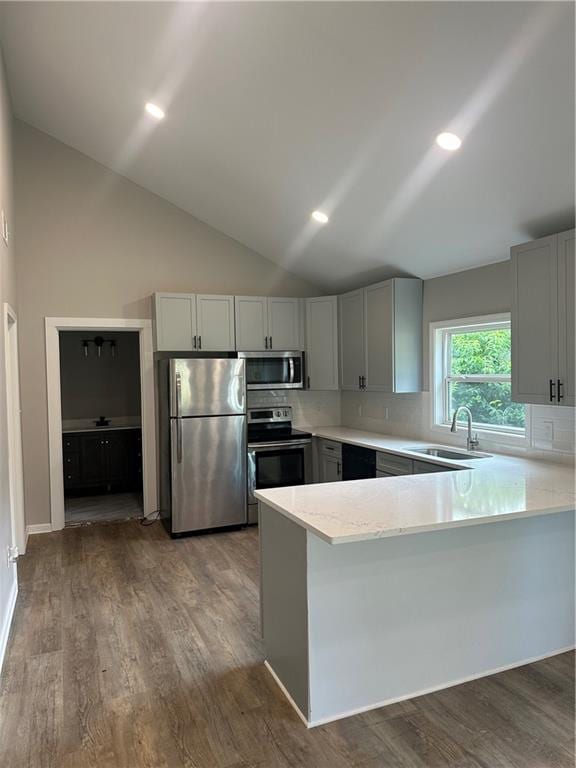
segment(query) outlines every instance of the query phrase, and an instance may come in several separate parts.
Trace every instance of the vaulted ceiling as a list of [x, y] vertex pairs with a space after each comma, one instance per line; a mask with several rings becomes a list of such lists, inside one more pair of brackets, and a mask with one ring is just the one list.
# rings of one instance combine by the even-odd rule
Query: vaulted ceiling
[[[505, 259], [512, 244], [574, 225], [574, 6], [570, 3], [495, 2], [269, 3], [28, 2], [2, 4], [0, 34], [16, 116], [122, 174], [266, 256], [330, 291], [395, 274], [410, 274], [425, 278]], [[461, 149], [451, 154], [435, 145], [435, 136], [442, 130], [454, 131], [464, 140]], [[143, 111], [148, 100], [162, 106], [167, 116], [159, 123]], [[327, 212], [331, 220], [323, 226], [309, 219], [314, 208]]]

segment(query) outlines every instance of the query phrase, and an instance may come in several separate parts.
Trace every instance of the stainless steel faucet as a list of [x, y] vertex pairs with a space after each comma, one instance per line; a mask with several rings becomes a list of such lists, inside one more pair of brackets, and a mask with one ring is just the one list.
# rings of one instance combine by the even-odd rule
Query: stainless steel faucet
[[467, 406], [459, 406], [455, 411], [452, 419], [451, 432], [456, 434], [457, 430], [457, 418], [460, 411], [464, 411], [467, 419], [467, 450], [472, 451], [477, 449], [479, 445], [479, 442], [477, 433], [472, 434], [472, 414], [470, 410]]

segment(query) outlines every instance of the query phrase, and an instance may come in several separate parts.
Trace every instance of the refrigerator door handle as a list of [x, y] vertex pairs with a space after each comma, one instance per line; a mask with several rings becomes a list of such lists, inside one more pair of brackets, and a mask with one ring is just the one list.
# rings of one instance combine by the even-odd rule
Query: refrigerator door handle
[[176, 396], [176, 425], [177, 433], [176, 437], [177, 447], [177, 461], [180, 465], [182, 462], [182, 420], [180, 415], [181, 393], [181, 374], [177, 371], [175, 376]]

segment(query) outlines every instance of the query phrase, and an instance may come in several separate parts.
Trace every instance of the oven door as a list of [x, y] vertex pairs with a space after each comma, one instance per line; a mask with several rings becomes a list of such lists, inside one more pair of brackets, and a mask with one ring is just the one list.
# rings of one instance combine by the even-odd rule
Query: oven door
[[252, 390], [279, 389], [302, 389], [304, 380], [304, 368], [303, 352], [243, 352], [238, 355], [246, 360], [246, 379], [247, 389]]
[[248, 504], [257, 504], [257, 500], [254, 496], [254, 491], [278, 487], [301, 485], [311, 481], [311, 441], [302, 441], [256, 444], [248, 447]]

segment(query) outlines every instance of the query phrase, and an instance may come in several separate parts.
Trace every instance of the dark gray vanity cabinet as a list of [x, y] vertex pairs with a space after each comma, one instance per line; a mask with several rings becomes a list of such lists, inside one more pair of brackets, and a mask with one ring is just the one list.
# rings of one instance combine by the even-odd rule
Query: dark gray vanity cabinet
[[110, 430], [64, 433], [63, 440], [64, 487], [66, 492], [97, 491], [123, 491], [140, 490], [142, 483], [142, 464], [141, 429]]

